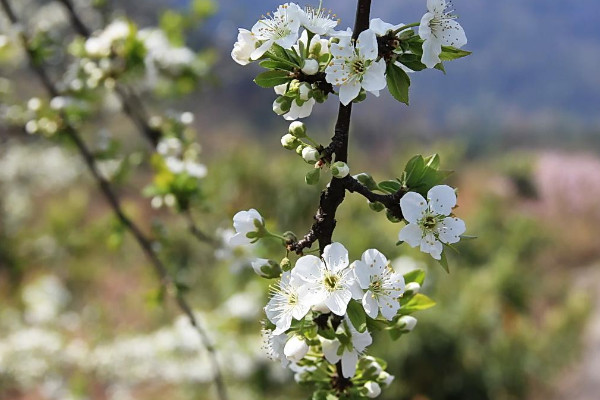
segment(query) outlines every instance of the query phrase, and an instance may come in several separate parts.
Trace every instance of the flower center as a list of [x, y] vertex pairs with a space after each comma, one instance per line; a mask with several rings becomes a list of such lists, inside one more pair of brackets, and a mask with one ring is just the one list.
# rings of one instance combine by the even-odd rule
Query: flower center
[[360, 59], [356, 59], [358, 60], [353, 61], [352, 66], [352, 70], [355, 74], [359, 75], [363, 75], [364, 74], [366, 70], [366, 66], [364, 61]]
[[436, 218], [432, 215], [429, 215], [425, 217], [422, 224], [424, 228], [429, 229], [427, 230], [432, 229], [436, 226], [437, 222]]
[[333, 291], [337, 288], [339, 281], [339, 276], [329, 273], [324, 277], [324, 284], [327, 290], [332, 291]]

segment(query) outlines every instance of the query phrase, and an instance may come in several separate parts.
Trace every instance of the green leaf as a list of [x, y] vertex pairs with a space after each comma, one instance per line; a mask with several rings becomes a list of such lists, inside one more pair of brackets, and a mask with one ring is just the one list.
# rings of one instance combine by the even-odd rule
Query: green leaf
[[427, 68], [421, 61], [421, 56], [416, 54], [403, 54], [396, 59], [404, 65], [414, 71], [421, 71]]
[[436, 302], [424, 294], [418, 293], [411, 297], [406, 303], [401, 306], [400, 310], [400, 314], [407, 315], [419, 311], [425, 310], [435, 306]]
[[407, 163], [405, 169], [406, 176], [405, 177], [406, 181], [406, 185], [411, 188], [418, 184], [425, 171], [426, 166], [424, 158], [420, 154], [410, 159]]
[[254, 79], [254, 82], [261, 87], [265, 88], [269, 88], [283, 84], [288, 82], [291, 78], [289, 72], [285, 71], [271, 70], [272, 71], [267, 71], [260, 74]]
[[320, 177], [320, 169], [313, 169], [307, 173], [305, 177], [305, 182], [309, 185], [314, 185], [318, 184]]
[[426, 166], [430, 168], [432, 168], [436, 170], [439, 168], [440, 164], [440, 158], [438, 154], [434, 154], [425, 158]]
[[394, 193], [401, 189], [402, 186], [400, 182], [395, 180], [388, 180], [386, 181], [380, 182], [378, 185], [379, 188], [384, 191], [390, 193]]
[[425, 279], [425, 271], [421, 269], [417, 269], [404, 274], [404, 277], [405, 283], [415, 282], [419, 284], [419, 285], [423, 285], [423, 283]]
[[387, 68], [387, 82], [390, 92], [395, 99], [407, 105], [409, 104], [409, 95], [410, 79], [408, 75], [399, 67], [393, 64], [389, 64]]
[[392, 340], [394, 340], [394, 341], [400, 338], [403, 334], [407, 333], [405, 330], [395, 327], [388, 330], [388, 331]]
[[459, 49], [449, 46], [442, 46], [442, 51], [440, 55], [439, 56], [442, 61], [450, 61], [468, 56], [468, 55], [472, 54], [471, 52]]
[[366, 319], [366, 314], [362, 305], [362, 304], [355, 300], [351, 300], [348, 305], [347, 314], [353, 326], [360, 332], [364, 332], [367, 328]]
[[285, 62], [277, 60], [263, 60], [258, 64], [262, 67], [266, 69], [275, 70], [280, 70], [291, 71], [296, 67], [291, 63]]
[[437, 261], [440, 263], [440, 264], [449, 275], [450, 272], [447, 259], [445, 254], [446, 253], [442, 252], [441, 257], [441, 259]]

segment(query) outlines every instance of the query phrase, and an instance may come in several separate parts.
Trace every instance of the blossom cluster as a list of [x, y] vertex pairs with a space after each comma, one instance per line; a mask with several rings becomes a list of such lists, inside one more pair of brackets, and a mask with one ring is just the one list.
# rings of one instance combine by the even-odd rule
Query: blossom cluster
[[[336, 93], [343, 105], [364, 99], [368, 91], [376, 96], [389, 85], [391, 94], [400, 101], [407, 103], [410, 80], [406, 74], [428, 68], [444, 69], [441, 62], [467, 56], [469, 52], [458, 50], [467, 43], [465, 32], [452, 13], [446, 0], [427, 0], [427, 10], [420, 23], [392, 25], [377, 18], [370, 21], [369, 28], [355, 35], [350, 28], [336, 31], [340, 21], [322, 6], [301, 8], [296, 3], [286, 3], [278, 7], [274, 13], [262, 18], [249, 30], [240, 28], [231, 56], [241, 66], [258, 60], [261, 66], [270, 70], [257, 76], [255, 82], [262, 87], [273, 87], [278, 96], [273, 105], [273, 111], [290, 121], [309, 116], [315, 104], [324, 102], [329, 94]], [[411, 29], [418, 25], [418, 35]]]

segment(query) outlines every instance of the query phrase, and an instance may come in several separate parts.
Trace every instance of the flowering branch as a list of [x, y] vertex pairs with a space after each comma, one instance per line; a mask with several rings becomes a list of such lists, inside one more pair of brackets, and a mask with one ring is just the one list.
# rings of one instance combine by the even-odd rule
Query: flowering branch
[[[104, 178], [99, 169], [94, 156], [81, 137], [79, 133], [69, 121], [67, 116], [62, 113], [62, 131], [72, 142], [82, 157], [89, 171], [95, 180], [98, 187], [122, 225], [129, 230], [151, 263], [160, 281], [160, 284], [165, 291], [173, 295], [179, 308], [186, 316], [199, 335], [204, 346], [208, 352], [214, 375], [214, 380], [220, 400], [227, 400], [227, 394], [222, 375], [216, 356], [216, 351], [204, 328], [194, 314], [185, 297], [169, 274], [167, 269], [154, 250], [151, 240], [147, 238], [139, 227], [124, 212], [119, 200], [110, 183]], [[18, 35], [22, 45], [28, 56], [30, 66], [40, 79], [45, 89], [51, 97], [56, 97], [61, 94], [52, 81], [41, 63], [35, 61], [34, 53], [29, 45], [30, 41], [24, 30], [20, 28]], [[20, 26], [18, 19], [8, 0], [0, 0], [2, 8], [13, 26]]]

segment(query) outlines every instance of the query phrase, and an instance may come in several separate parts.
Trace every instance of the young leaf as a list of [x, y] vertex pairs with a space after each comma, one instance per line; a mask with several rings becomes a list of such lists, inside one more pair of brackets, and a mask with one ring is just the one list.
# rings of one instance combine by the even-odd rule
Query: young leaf
[[275, 70], [279, 70], [292, 71], [295, 67], [294, 65], [290, 63], [277, 60], [263, 60], [258, 64], [262, 67], [266, 69]]
[[417, 186], [425, 171], [426, 166], [424, 158], [419, 154], [408, 161], [405, 168], [406, 178], [405, 184], [411, 188]]
[[378, 186], [380, 189], [391, 194], [396, 192], [401, 189], [402, 186], [400, 182], [393, 180], [388, 180], [379, 183]]
[[415, 282], [419, 284], [420, 285], [422, 285], [425, 279], [425, 271], [421, 269], [417, 269], [404, 274], [404, 277], [405, 283]]
[[472, 54], [471, 52], [459, 49], [449, 46], [442, 46], [442, 51], [440, 55], [439, 56], [442, 61], [449, 61], [457, 59], [468, 56], [468, 55]]
[[364, 310], [362, 306], [359, 302], [355, 300], [351, 300], [348, 305], [347, 314], [353, 326], [360, 332], [364, 332], [367, 328], [366, 319], [366, 315]]
[[262, 73], [257, 76], [254, 80], [255, 83], [261, 87], [265, 88], [269, 88], [280, 85], [286, 83], [290, 80], [289, 72], [285, 71], [274, 70], [270, 70]]
[[395, 99], [407, 105], [409, 104], [409, 95], [410, 79], [408, 75], [399, 67], [393, 64], [389, 64], [387, 68], [387, 82], [390, 92]]
[[403, 315], [411, 314], [417, 311], [421, 311], [435, 306], [436, 302], [424, 294], [418, 293], [413, 296], [407, 303], [402, 305], [399, 312]]

